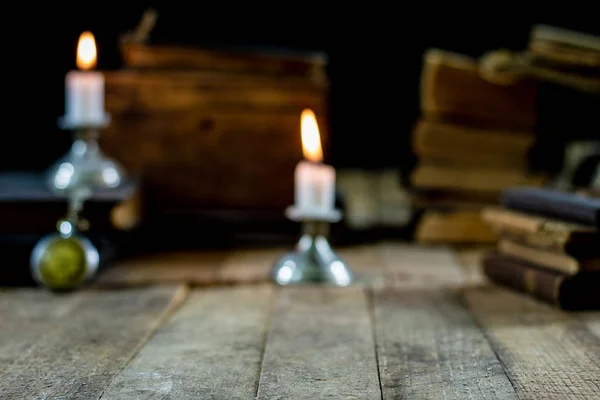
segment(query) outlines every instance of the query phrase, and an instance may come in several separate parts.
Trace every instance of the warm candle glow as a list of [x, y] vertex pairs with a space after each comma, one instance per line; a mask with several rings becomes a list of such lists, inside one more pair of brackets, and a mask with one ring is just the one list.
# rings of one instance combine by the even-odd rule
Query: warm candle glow
[[315, 115], [311, 109], [305, 109], [301, 115], [301, 134], [304, 157], [310, 161], [321, 162], [323, 158], [318, 125]]
[[77, 59], [76, 61], [78, 69], [85, 70], [93, 69], [96, 65], [97, 59], [95, 39], [92, 33], [87, 31], [80, 34], [77, 50]]

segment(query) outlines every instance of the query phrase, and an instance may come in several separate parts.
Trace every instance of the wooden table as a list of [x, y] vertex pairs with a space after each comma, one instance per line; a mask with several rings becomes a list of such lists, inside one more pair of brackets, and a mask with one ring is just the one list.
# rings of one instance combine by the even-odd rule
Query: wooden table
[[[269, 261], [278, 254], [272, 251], [241, 251], [184, 258], [179, 266], [137, 262], [138, 277], [118, 267], [92, 288], [63, 296], [36, 289], [13, 289], [0, 292], [0, 399], [254, 399], [310, 399], [327, 398], [360, 399], [476, 399], [480, 398], [567, 399], [600, 398], [600, 313], [566, 313], [510, 291], [486, 285], [466, 255], [441, 248], [421, 248], [392, 243], [346, 249], [341, 252], [362, 276], [362, 282], [346, 288], [304, 287], [276, 287], [257, 278], [268, 274]], [[213, 282], [231, 281], [236, 271], [245, 271], [246, 284], [193, 287], [179, 282], [202, 282], [201, 276], [222, 277]], [[124, 279], [120, 288], [116, 288], [118, 271]], [[158, 272], [168, 267], [172, 275]]]

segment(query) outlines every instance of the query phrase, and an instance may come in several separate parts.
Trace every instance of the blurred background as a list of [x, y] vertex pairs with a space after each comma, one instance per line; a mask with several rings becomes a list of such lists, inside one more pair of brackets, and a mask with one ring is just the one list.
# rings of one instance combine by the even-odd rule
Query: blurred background
[[[198, 245], [211, 240], [197, 238], [207, 232], [215, 241], [229, 240], [232, 235], [261, 233], [267, 242], [295, 241], [298, 227], [285, 219], [283, 209], [293, 202], [293, 168], [302, 157], [300, 138], [300, 113], [305, 107], [315, 110], [321, 131], [326, 163], [337, 168], [338, 206], [345, 210], [345, 221], [336, 229], [340, 242], [395, 237], [418, 241], [462, 244], [494, 242], [494, 236], [476, 221], [481, 206], [495, 202], [502, 188], [520, 184], [551, 185], [570, 188], [591, 186], [598, 163], [599, 95], [543, 81], [485, 89], [491, 84], [466, 73], [484, 53], [504, 48], [517, 52], [528, 50], [533, 25], [545, 24], [598, 36], [600, 31], [594, 12], [575, 6], [495, 6], [490, 9], [417, 4], [386, 6], [334, 7], [315, 2], [271, 6], [225, 3], [217, 5], [133, 2], [20, 6], [4, 16], [3, 33], [7, 95], [6, 132], [0, 151], [1, 172], [42, 172], [71, 148], [71, 134], [56, 127], [65, 107], [65, 74], [75, 68], [76, 43], [82, 31], [94, 33], [98, 50], [98, 69], [106, 72], [106, 108], [114, 120], [99, 140], [106, 153], [120, 162], [138, 180], [143, 206], [143, 243], [172, 241], [180, 245]], [[500, 118], [491, 124], [440, 115], [450, 95], [472, 91], [485, 99], [500, 99], [498, 110], [520, 114], [508, 125]], [[43, 220], [30, 209], [41, 210], [40, 205], [17, 212], [4, 206], [5, 232], [12, 233], [18, 225], [24, 233], [42, 234], [59, 211]], [[440, 153], [441, 135], [452, 143], [470, 143], [469, 136], [485, 134], [504, 154], [470, 158], [454, 148], [455, 156]], [[137, 26], [144, 12], [152, 7], [159, 15], [145, 42], [133, 44], [127, 54], [122, 39]], [[183, 61], [167, 49], [193, 47], [198, 50]], [[423, 76], [429, 71], [433, 84], [424, 96]], [[243, 61], [247, 54], [260, 54], [262, 62]], [[35, 220], [26, 230], [23, 221], [29, 218]], [[479, 150], [470, 147], [463, 153], [472, 155]], [[446, 54], [427, 53], [432, 49], [445, 50]], [[152, 46], [160, 46], [167, 53], [155, 52]], [[7, 183], [1, 190], [14, 193]], [[255, 65], [248, 71], [239, 65]]]
[[[120, 69], [123, 65], [119, 44], [119, 37], [136, 26], [145, 10], [150, 6], [157, 10], [159, 17], [150, 37], [150, 42], [208, 46], [260, 46], [322, 51], [328, 55], [327, 73], [331, 82], [331, 101], [330, 106], [332, 145], [329, 156], [335, 167], [382, 168], [400, 166], [414, 122], [419, 113], [419, 80], [424, 52], [427, 48], [436, 47], [477, 57], [490, 50], [499, 48], [526, 49], [531, 25], [541, 23], [597, 34], [600, 29], [593, 13], [579, 7], [534, 7], [530, 10], [498, 7], [488, 11], [454, 6], [435, 8], [417, 4], [400, 8], [376, 5], [340, 9], [309, 2], [291, 6], [271, 7], [254, 3], [250, 6], [177, 4], [156, 2], [98, 3], [67, 5], [41, 5], [32, 10], [20, 5], [4, 18], [5, 70], [11, 74], [7, 82], [11, 114], [23, 115], [27, 119], [26, 134], [7, 135], [5, 145], [1, 146], [0, 166], [4, 169], [43, 169], [69, 148], [71, 138], [56, 127], [56, 118], [64, 113], [64, 77], [68, 71], [75, 68], [75, 52], [80, 33], [89, 29], [95, 36], [98, 48], [98, 68], [104, 70]], [[571, 126], [565, 137], [593, 137], [595, 128], [576, 125], [580, 122], [566, 111], [559, 117]], [[37, 144], [33, 150], [31, 140]]]

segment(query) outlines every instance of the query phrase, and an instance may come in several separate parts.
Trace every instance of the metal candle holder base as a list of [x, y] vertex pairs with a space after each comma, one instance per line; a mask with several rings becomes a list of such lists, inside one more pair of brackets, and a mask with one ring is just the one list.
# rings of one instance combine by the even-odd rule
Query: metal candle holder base
[[272, 271], [272, 278], [278, 285], [292, 285], [316, 283], [322, 283], [337, 286], [348, 286], [353, 282], [354, 277], [348, 265], [336, 255], [328, 240], [329, 228], [330, 223], [340, 221], [341, 213], [336, 210], [329, 213], [308, 215], [291, 206], [286, 212], [289, 219], [296, 221], [301, 221], [303, 225], [303, 232], [293, 251], [282, 256], [275, 264]]
[[63, 119], [58, 122], [63, 129], [75, 130], [73, 143], [69, 152], [55, 163], [48, 171], [47, 181], [48, 185], [53, 192], [70, 196], [76, 194], [88, 197], [93, 189], [116, 188], [125, 180], [125, 174], [123, 168], [115, 161], [105, 156], [99, 148], [98, 141], [100, 130], [108, 124], [110, 118], [106, 117], [104, 121], [94, 125], [82, 125]]
[[65, 119], [59, 120], [59, 127], [76, 131], [72, 146], [69, 152], [55, 163], [47, 172], [47, 183], [50, 190], [56, 194], [65, 196], [68, 202], [68, 209], [66, 218], [57, 222], [57, 232], [47, 235], [38, 242], [32, 252], [30, 262], [31, 272], [37, 282], [51, 289], [58, 290], [68, 290], [76, 288], [94, 276], [99, 266], [99, 253], [95, 246], [79, 232], [87, 230], [87, 223], [80, 218], [80, 213], [86, 200], [91, 196], [94, 190], [116, 188], [125, 180], [124, 170], [114, 161], [102, 154], [97, 141], [100, 129], [108, 125], [109, 119], [107, 115], [104, 120], [94, 125], [84, 125]]

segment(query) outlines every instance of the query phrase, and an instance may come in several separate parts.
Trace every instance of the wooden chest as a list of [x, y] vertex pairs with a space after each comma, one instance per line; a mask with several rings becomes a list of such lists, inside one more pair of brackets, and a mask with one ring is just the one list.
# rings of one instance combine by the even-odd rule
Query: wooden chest
[[311, 108], [317, 116], [325, 152], [328, 144], [328, 83], [323, 56], [274, 55], [270, 53], [240, 52], [131, 45], [124, 50], [127, 69], [106, 73], [106, 107], [112, 118], [112, 123], [103, 135], [101, 144], [106, 153], [120, 161], [133, 174], [140, 174], [147, 194], [165, 206], [210, 209], [282, 209], [293, 202], [294, 168], [302, 156], [300, 129], [300, 116], [303, 109]]

